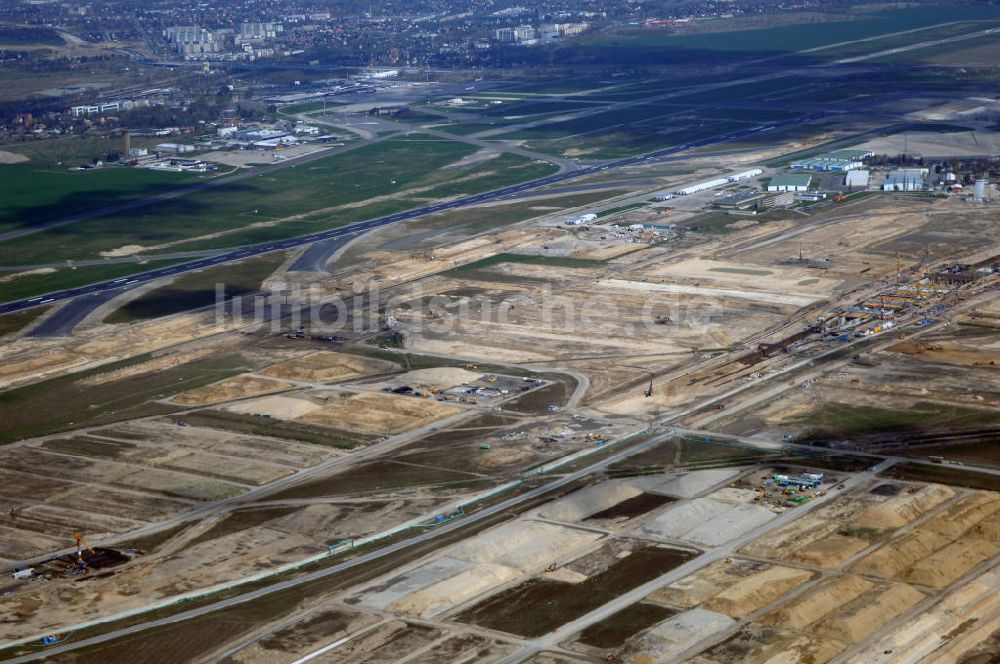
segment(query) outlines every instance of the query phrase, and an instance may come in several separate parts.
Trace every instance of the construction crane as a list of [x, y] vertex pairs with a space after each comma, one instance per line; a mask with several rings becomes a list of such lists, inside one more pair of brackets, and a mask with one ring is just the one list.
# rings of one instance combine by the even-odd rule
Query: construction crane
[[77, 552], [77, 558], [76, 558], [78, 566], [82, 569], [86, 569], [86, 563], [83, 557], [83, 550], [85, 549], [92, 554], [96, 554], [94, 550], [86, 541], [80, 532], [73, 532], [73, 536], [76, 544]]
[[643, 391], [644, 397], [650, 398], [653, 394], [653, 377], [651, 374], [650, 379], [649, 387]]

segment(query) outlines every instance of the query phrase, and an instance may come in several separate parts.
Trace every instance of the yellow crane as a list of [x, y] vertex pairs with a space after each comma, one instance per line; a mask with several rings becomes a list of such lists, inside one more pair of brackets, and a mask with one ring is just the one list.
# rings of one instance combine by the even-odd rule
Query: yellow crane
[[86, 568], [86, 563], [83, 557], [83, 550], [85, 549], [92, 554], [95, 553], [94, 549], [88, 544], [80, 532], [73, 532], [72, 535], [74, 538], [77, 550], [77, 564], [82, 568]]

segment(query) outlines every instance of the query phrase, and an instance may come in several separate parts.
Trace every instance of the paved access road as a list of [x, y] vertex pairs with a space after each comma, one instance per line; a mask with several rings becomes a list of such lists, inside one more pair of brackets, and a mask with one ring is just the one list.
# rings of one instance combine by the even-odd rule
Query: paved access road
[[235, 249], [209, 257], [157, 269], [127, 277], [64, 290], [0, 304], [0, 314], [18, 311], [41, 305], [114, 289], [131, 287], [138, 284], [281, 250], [285, 250], [382, 227], [440, 212], [492, 202], [518, 193], [583, 177], [612, 169], [638, 165], [693, 149], [734, 140], [761, 132], [807, 123], [824, 117], [827, 113], [817, 113], [789, 120], [735, 131], [640, 155], [582, 168], [441, 203], [421, 207], [317, 233]]

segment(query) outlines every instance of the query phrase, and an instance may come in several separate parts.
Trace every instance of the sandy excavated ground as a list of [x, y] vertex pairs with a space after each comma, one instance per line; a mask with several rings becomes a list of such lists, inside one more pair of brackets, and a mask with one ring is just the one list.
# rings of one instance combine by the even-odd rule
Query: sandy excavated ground
[[367, 380], [353, 385], [367, 389], [380, 389], [384, 387], [396, 388], [407, 385], [417, 391], [440, 391], [467, 383], [472, 384], [483, 378], [483, 374], [455, 367], [437, 367], [433, 368], [415, 370], [395, 375], [385, 380], [373, 381]]
[[769, 263], [764, 265], [697, 258], [686, 258], [663, 264], [649, 271], [647, 275], [650, 281], [670, 279], [679, 283], [694, 282], [718, 288], [781, 294], [793, 293], [821, 298], [830, 296], [841, 280], [828, 278], [819, 271], [802, 267]]
[[231, 655], [230, 661], [240, 664], [280, 664], [308, 654], [332, 642], [342, 639], [378, 622], [378, 617], [362, 613], [346, 613], [341, 606], [322, 606], [309, 611], [302, 617]]
[[460, 413], [463, 409], [428, 399], [381, 393], [363, 393], [359, 394], [331, 391], [321, 391], [292, 396], [277, 395], [228, 405], [225, 410], [238, 413], [268, 416], [276, 419], [297, 420], [338, 428], [369, 433], [396, 433], [426, 425], [443, 418]]
[[1000, 542], [992, 541], [992, 528], [978, 530], [977, 525], [985, 521], [991, 523], [993, 515], [1000, 510], [1000, 494], [989, 492], [974, 492], [959, 499], [918, 527], [861, 559], [851, 569], [857, 573], [875, 575], [885, 578], [903, 580], [930, 587], [942, 588], [959, 578], [979, 564], [1000, 553]]
[[[361, 505], [349, 502], [308, 506], [264, 522], [260, 527], [211, 536], [212, 527], [225, 524], [225, 520], [212, 517], [175, 536], [157, 552], [136, 559], [126, 567], [117, 568], [112, 587], [98, 583], [77, 583], [71, 579], [42, 583], [0, 600], [0, 613], [17, 619], [0, 623], [0, 639], [12, 638], [148, 604], [150, 600], [243, 577], [265, 568], [298, 560], [325, 551], [328, 542], [341, 537], [355, 537], [381, 531], [406, 521], [432, 512], [452, 497], [409, 501], [390, 501]], [[72, 545], [72, 539], [60, 546]]]
[[[210, 316], [181, 315], [139, 325], [119, 326], [103, 326], [68, 340], [43, 340], [21, 339], [4, 345], [0, 350], [0, 388], [73, 372], [187, 342], [221, 331]], [[155, 358], [127, 370], [151, 372], [173, 365], [165, 358]], [[187, 351], [180, 350], [166, 354], [172, 356], [181, 355], [177, 362], [186, 362], [196, 358], [184, 355]], [[232, 338], [225, 338], [217, 343], [232, 343]], [[114, 374], [119, 377], [125, 374]]]
[[437, 615], [527, 574], [538, 572], [554, 561], [569, 559], [585, 547], [601, 538], [600, 534], [542, 522], [518, 521], [497, 528], [467, 540], [424, 563], [356, 592], [351, 600], [370, 608], [393, 611], [408, 616], [427, 618]]
[[750, 555], [810, 565], [827, 569], [835, 568], [882, 537], [916, 519], [954, 495], [950, 488], [940, 485], [927, 485], [912, 493], [903, 492], [887, 499], [869, 494], [840, 498], [769, 534], [744, 546], [740, 552]]
[[171, 404], [186, 406], [199, 406], [255, 396], [285, 390], [293, 387], [291, 383], [245, 374], [181, 393], [168, 400]]
[[929, 610], [909, 619], [847, 660], [848, 664], [888, 664], [893, 661], [916, 662], [923, 664], [957, 664], [965, 653], [976, 650], [994, 632], [1000, 627], [1000, 615], [996, 612], [1000, 604], [1000, 593], [995, 592], [1000, 583], [1000, 569], [994, 568], [964, 584], [937, 603]]
[[302, 356], [275, 364], [259, 372], [261, 375], [276, 378], [309, 382], [330, 382], [346, 380], [369, 374], [389, 373], [398, 370], [398, 365], [387, 361], [331, 351], [315, 351]]
[[685, 578], [671, 584], [649, 596], [646, 600], [672, 607], [692, 608], [696, 606], [721, 613], [733, 618], [743, 618], [763, 607], [812, 579], [814, 575], [811, 571], [744, 560], [735, 560], [731, 563], [720, 562], [714, 563]]
[[723, 630], [733, 623], [732, 619], [720, 613], [699, 608], [695, 608], [677, 615], [648, 629], [622, 651], [621, 660], [636, 664], [657, 664], [672, 655], [681, 652], [714, 633]]
[[[980, 128], [963, 132], [911, 132], [905, 135], [901, 133], [870, 140], [857, 148], [871, 150], [878, 154], [897, 155], [903, 153], [905, 145], [907, 154], [928, 157], [953, 155], [958, 154], [970, 156], [992, 156], [1000, 153], [1000, 132]], [[939, 117], [950, 114], [945, 109], [939, 107], [928, 111], [925, 115]]]

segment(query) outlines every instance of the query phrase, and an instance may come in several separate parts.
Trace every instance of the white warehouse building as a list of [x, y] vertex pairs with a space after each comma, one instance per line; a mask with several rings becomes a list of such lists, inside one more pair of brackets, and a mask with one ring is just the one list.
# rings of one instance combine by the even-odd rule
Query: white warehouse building
[[930, 172], [925, 168], [900, 168], [890, 172], [882, 187], [883, 191], [922, 191], [925, 186], [924, 177]]
[[856, 188], [867, 189], [870, 178], [870, 174], [868, 170], [849, 170], [845, 178], [845, 186], [852, 188]]
[[679, 195], [687, 195], [727, 184], [730, 182], [727, 178], [718, 178], [715, 179], [699, 183], [677, 190], [675, 193]]
[[736, 182], [740, 180], [747, 179], [759, 176], [763, 173], [762, 169], [752, 169], [750, 170], [727, 176], [727, 182]]

